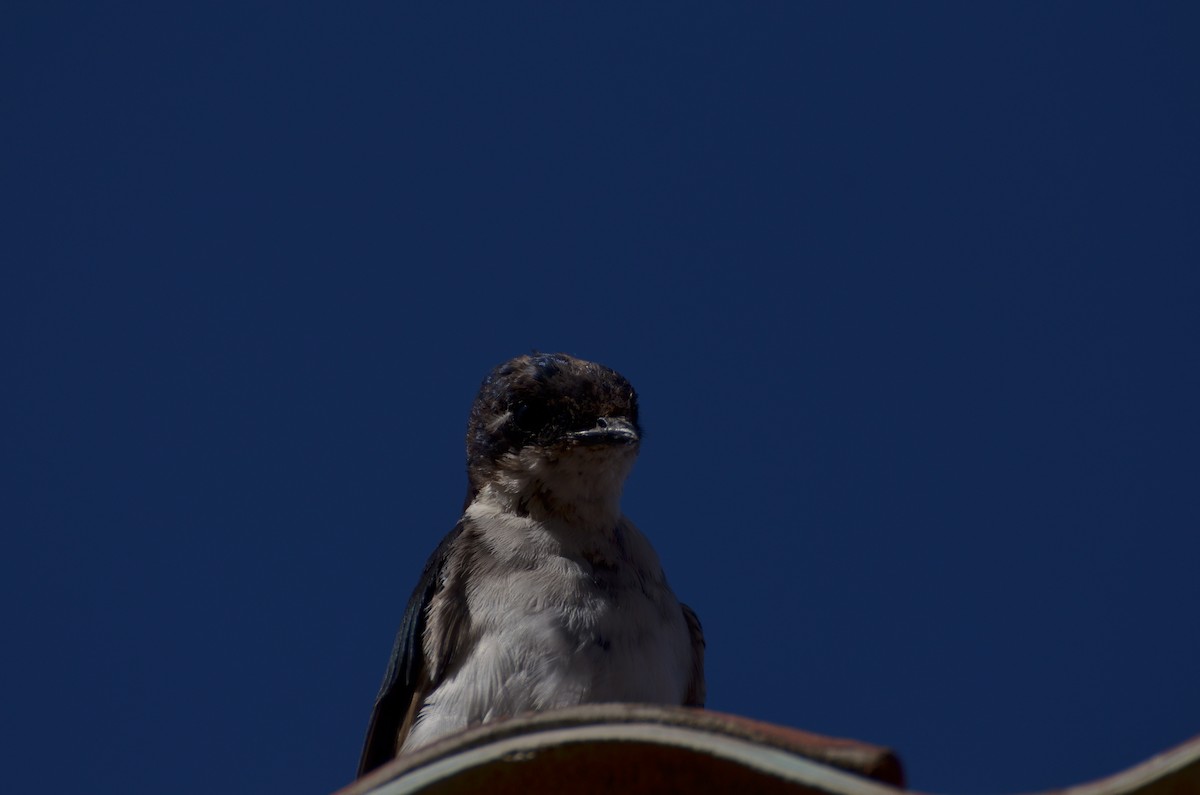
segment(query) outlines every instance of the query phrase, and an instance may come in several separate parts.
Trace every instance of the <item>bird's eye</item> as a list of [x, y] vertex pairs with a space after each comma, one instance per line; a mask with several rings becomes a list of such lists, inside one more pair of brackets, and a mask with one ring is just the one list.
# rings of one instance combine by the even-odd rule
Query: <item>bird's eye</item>
[[536, 430], [542, 426], [546, 420], [546, 412], [544, 407], [536, 406], [531, 406], [525, 403], [519, 403], [513, 409], [513, 419], [516, 425], [523, 429], [531, 431]]

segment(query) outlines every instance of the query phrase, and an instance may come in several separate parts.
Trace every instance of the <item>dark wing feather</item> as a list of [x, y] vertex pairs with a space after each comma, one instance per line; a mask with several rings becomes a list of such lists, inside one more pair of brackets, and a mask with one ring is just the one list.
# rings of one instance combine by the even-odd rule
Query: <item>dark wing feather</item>
[[684, 701], [685, 706], [704, 707], [706, 699], [706, 686], [704, 668], [705, 641], [701, 624], [695, 612], [685, 604], [681, 604], [691, 640], [693, 655], [693, 663], [691, 677]]
[[430, 602], [441, 586], [443, 569], [451, 544], [463, 532], [461, 522], [440, 543], [427, 562], [420, 579], [408, 602], [370, 719], [357, 773], [359, 777], [395, 758], [401, 740], [401, 732], [407, 733], [419, 704], [418, 696], [422, 701], [430, 678], [423, 643]]

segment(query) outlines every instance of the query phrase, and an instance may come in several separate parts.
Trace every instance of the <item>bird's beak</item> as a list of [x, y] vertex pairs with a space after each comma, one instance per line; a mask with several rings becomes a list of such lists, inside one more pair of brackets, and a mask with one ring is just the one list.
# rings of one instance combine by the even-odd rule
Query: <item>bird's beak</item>
[[578, 443], [584, 445], [601, 444], [631, 445], [639, 442], [639, 434], [637, 429], [630, 421], [623, 417], [605, 417], [598, 420], [596, 426], [590, 429], [571, 433], [567, 437]]

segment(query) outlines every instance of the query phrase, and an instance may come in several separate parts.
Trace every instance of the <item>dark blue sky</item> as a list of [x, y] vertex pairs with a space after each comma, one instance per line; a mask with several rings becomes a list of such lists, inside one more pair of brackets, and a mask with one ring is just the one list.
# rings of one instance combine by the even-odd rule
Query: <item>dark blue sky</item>
[[6, 786], [96, 792], [323, 793], [348, 782], [395, 627], [425, 557], [456, 520], [464, 489], [462, 441], [468, 407], [481, 378], [498, 361], [535, 348], [593, 358], [624, 372], [640, 390], [647, 437], [624, 507], [656, 543], [677, 592], [698, 610], [708, 633], [711, 708], [896, 746], [917, 789], [986, 794], [1058, 786], [1109, 773], [1200, 732], [1200, 421], [1200, 15], [1194, 3], [530, 4], [6, 4], [0, 13], [3, 443], [2, 491]]

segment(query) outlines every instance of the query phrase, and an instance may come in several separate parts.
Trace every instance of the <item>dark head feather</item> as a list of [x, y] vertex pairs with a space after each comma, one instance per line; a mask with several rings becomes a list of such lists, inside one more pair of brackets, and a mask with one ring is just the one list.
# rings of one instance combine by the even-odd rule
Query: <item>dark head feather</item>
[[471, 410], [466, 439], [470, 500], [494, 470], [497, 461], [530, 445], [548, 449], [571, 443], [571, 434], [594, 428], [603, 420], [622, 417], [640, 434], [636, 393], [629, 381], [610, 368], [561, 353], [545, 354], [535, 353], [514, 358], [496, 367], [484, 380]]

